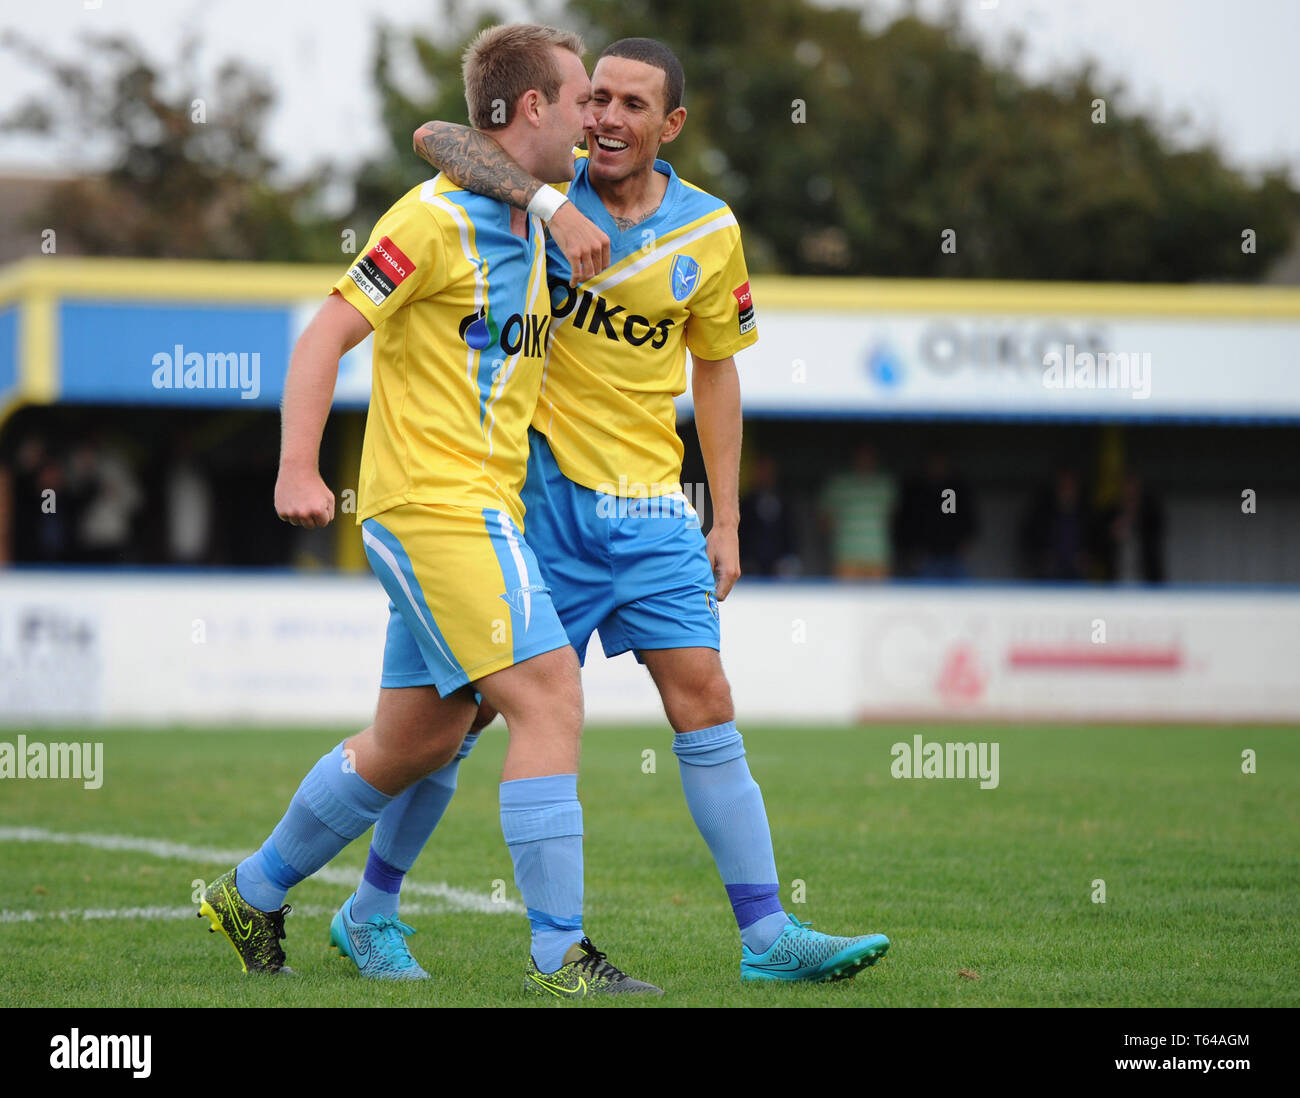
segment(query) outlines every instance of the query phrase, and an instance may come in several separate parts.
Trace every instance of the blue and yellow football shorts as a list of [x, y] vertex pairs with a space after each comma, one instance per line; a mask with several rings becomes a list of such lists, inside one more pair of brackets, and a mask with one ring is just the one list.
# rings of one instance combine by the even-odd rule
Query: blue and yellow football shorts
[[593, 631], [598, 631], [606, 656], [649, 650], [685, 647], [720, 648], [720, 627], [715, 582], [698, 516], [684, 495], [630, 499], [591, 490], [568, 479], [558, 467], [545, 436], [531, 429], [527, 479], [522, 494], [530, 544], [535, 548], [554, 606], [581, 663]]
[[362, 538], [369, 561], [389, 596], [391, 608], [380, 685], [386, 688], [434, 684], [442, 697], [471, 682], [568, 643], [534, 555], [517, 526], [503, 510], [411, 503], [392, 508], [362, 522]]

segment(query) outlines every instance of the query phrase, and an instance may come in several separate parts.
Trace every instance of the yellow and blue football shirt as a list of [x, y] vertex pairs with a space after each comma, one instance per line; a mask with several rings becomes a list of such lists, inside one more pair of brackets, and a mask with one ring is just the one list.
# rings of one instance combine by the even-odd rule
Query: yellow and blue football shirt
[[545, 253], [540, 222], [530, 217], [527, 240], [511, 232], [508, 206], [459, 188], [440, 175], [412, 189], [378, 220], [364, 254], [333, 287], [375, 327], [371, 392], [358, 489], [357, 523], [401, 504], [417, 503], [501, 509], [522, 525], [519, 491], [527, 468], [527, 426], [534, 413], [551, 320], [545, 287]]
[[679, 179], [669, 164], [656, 160], [656, 169], [669, 178], [657, 213], [627, 231], [620, 231], [588, 180], [586, 156], [579, 156], [568, 196], [611, 239], [611, 266], [575, 290], [569, 287], [570, 265], [552, 241], [547, 250], [553, 339], [543, 377], [523, 498], [527, 510], [530, 538], [555, 608], [581, 660], [593, 631], [599, 632], [606, 656], [664, 648], [720, 647], [720, 617], [713, 573], [698, 516], [679, 488], [683, 448], [676, 432], [674, 399], [686, 390], [686, 351], [705, 359], [725, 359], [756, 341], [754, 312], [736, 218], [722, 201]]
[[371, 399], [362, 456], [357, 517], [368, 559], [391, 600], [381, 686], [394, 687], [434, 684], [443, 696], [486, 675], [568, 643], [532, 552], [523, 537], [520, 492], [527, 466], [529, 421], [534, 414], [550, 324], [545, 282], [545, 253], [540, 221], [530, 218], [526, 240], [510, 231], [511, 211], [502, 203], [461, 190], [440, 176], [410, 191], [378, 221], [364, 253], [334, 288], [375, 327]]
[[680, 179], [668, 163], [657, 159], [655, 168], [669, 178], [658, 212], [627, 231], [620, 231], [588, 179], [586, 153], [580, 153], [567, 194], [581, 212], [609, 235], [612, 265], [575, 289], [569, 286], [570, 266], [553, 240], [547, 247], [553, 340], [533, 424], [546, 438], [563, 475], [586, 488], [617, 495], [670, 495], [678, 492], [683, 448], [677, 433], [674, 401], [686, 388], [686, 351], [705, 359], [724, 359], [757, 341], [753, 306], [737, 220], [723, 201]]

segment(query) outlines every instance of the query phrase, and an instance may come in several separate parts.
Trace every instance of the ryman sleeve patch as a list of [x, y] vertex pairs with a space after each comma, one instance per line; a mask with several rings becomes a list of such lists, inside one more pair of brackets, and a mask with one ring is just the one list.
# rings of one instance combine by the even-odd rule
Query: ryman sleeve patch
[[366, 296], [377, 306], [382, 306], [389, 296], [415, 269], [415, 265], [392, 241], [390, 237], [384, 235], [347, 273]]
[[733, 290], [733, 294], [737, 299], [739, 307], [739, 331], [742, 336], [752, 330], [755, 325], [755, 318], [749, 281], [747, 281], [740, 286]]

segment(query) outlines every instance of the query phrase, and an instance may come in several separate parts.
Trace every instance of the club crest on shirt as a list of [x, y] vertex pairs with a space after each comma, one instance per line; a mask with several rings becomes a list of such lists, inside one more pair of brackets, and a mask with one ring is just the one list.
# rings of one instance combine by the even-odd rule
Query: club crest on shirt
[[690, 296], [697, 284], [700, 271], [699, 263], [689, 255], [678, 254], [673, 257], [670, 275], [672, 292], [676, 301], [684, 301]]
[[548, 586], [541, 584], [532, 584], [517, 587], [498, 596], [509, 604], [516, 612], [529, 618], [531, 609], [531, 595], [537, 593], [545, 593], [551, 591]]

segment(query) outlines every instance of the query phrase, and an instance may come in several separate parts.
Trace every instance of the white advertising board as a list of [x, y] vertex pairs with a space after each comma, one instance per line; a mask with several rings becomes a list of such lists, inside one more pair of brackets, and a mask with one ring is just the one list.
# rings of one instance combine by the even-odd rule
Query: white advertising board
[[[1082, 418], [1300, 419], [1300, 319], [1285, 316], [1236, 318], [1183, 314], [1175, 316], [1105, 315], [1096, 313], [1014, 314], [765, 308], [759, 303], [759, 342], [737, 357], [746, 412], [771, 415], [956, 416]], [[371, 338], [343, 358], [334, 400], [337, 406], [364, 407], [369, 402]], [[316, 302], [294, 310], [292, 331], [295, 338], [317, 309]], [[679, 399], [679, 412], [690, 414], [690, 390]]]
[[737, 357], [746, 412], [774, 414], [1025, 416], [1067, 418], [1300, 418], [1300, 320], [1185, 318], [852, 313], [768, 309], [759, 313], [760, 342]]
[[[1300, 721], [1300, 592], [1235, 593], [1088, 588], [742, 585], [723, 605], [723, 655], [740, 721], [841, 722], [857, 720]], [[386, 598], [369, 577], [262, 575], [0, 573], [0, 726], [13, 727], [63, 722], [133, 724], [262, 722], [364, 726], [373, 716], [387, 616]], [[607, 661], [593, 639], [584, 676], [588, 721], [663, 722], [662, 709], [646, 673], [629, 654]]]

